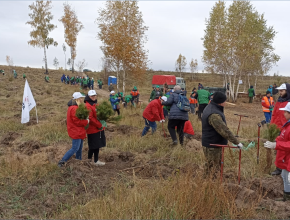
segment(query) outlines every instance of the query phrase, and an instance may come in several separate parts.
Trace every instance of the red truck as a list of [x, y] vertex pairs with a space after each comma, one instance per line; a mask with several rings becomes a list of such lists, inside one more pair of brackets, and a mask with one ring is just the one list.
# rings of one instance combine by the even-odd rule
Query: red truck
[[163, 84], [167, 83], [168, 87], [168, 88], [172, 89], [175, 85], [179, 85], [182, 88], [186, 89], [186, 87], [184, 79], [179, 77], [175, 77], [174, 75], [153, 75], [152, 80], [152, 87], [156, 87], [158, 84], [162, 90], [163, 88]]

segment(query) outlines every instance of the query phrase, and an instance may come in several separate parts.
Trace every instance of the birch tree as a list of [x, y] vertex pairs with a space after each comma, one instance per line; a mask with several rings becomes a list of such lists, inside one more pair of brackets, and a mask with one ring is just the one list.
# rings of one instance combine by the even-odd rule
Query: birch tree
[[29, 18], [30, 16], [31, 20], [25, 23], [31, 25], [32, 29], [33, 29], [30, 33], [31, 40], [27, 42], [29, 43], [28, 44], [34, 47], [44, 48], [44, 57], [46, 74], [48, 74], [47, 60], [47, 56], [46, 51], [50, 45], [57, 46], [58, 44], [54, 39], [49, 37], [49, 33], [57, 27], [56, 25], [50, 23], [53, 18], [53, 16], [50, 11], [52, 7], [51, 5], [51, 1], [37, 1], [28, 6], [31, 11], [31, 13], [29, 13]]
[[137, 1], [107, 1], [105, 7], [99, 11], [99, 16], [95, 21], [99, 28], [98, 39], [102, 41], [101, 49], [104, 55], [104, 59], [110, 63], [110, 68], [116, 72], [117, 76], [117, 89], [119, 92], [119, 79], [122, 73], [123, 92], [125, 92], [126, 80], [127, 75], [132, 76], [135, 78], [139, 78], [146, 72], [148, 51], [144, 50], [144, 45], [148, 39], [144, 32], [148, 30], [148, 27], [144, 25], [143, 16], [139, 9]]
[[194, 75], [197, 70], [198, 64], [198, 63], [197, 59], [193, 60], [195, 59], [192, 59], [189, 65], [190, 65], [190, 69], [192, 76], [192, 80], [193, 80]]
[[184, 71], [187, 64], [187, 62], [185, 56], [182, 56], [181, 53], [178, 57], [178, 58], [175, 63], [175, 65], [176, 71], [180, 73], [180, 77], [182, 77], [182, 75], [181, 75], [183, 71]]
[[64, 3], [64, 14], [59, 21], [63, 23], [65, 31], [64, 35], [65, 39], [65, 41], [70, 48], [70, 52], [71, 58], [70, 56], [71, 62], [72, 72], [74, 72], [74, 63], [77, 53], [76, 54], [77, 37], [80, 31], [84, 28], [83, 24], [79, 21], [75, 11], [76, 10], [72, 9], [71, 5], [67, 3]]
[[237, 100], [239, 89], [239, 85], [238, 81], [242, 79], [249, 84], [253, 76], [257, 77], [266, 74], [271, 68], [281, 58], [274, 53], [274, 49], [272, 45], [276, 33], [272, 27], [268, 27], [263, 14], [261, 15], [256, 11], [249, 1], [234, 1], [227, 9], [225, 2], [218, 1], [215, 5], [210, 13], [210, 18], [206, 20], [206, 28], [203, 43], [205, 49], [203, 55], [203, 61], [207, 69], [217, 73], [223, 74], [224, 78], [224, 87], [229, 81], [229, 94], [233, 102]]
[[66, 69], [66, 46], [64, 42], [62, 46], [62, 47], [65, 57], [65, 71]]

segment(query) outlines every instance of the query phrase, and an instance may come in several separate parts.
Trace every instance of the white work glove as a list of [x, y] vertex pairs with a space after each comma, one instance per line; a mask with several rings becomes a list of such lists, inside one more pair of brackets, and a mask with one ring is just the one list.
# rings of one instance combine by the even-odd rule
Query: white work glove
[[160, 123], [164, 122], [162, 121], [164, 120], [160, 120]]
[[240, 149], [244, 149], [243, 148], [244, 145], [241, 143], [240, 143], [236, 146]]
[[165, 119], [160, 120], [165, 123]]
[[91, 120], [87, 119], [89, 125], [89, 121]]
[[268, 141], [265, 143], [264, 142], [264, 147], [271, 149], [275, 149], [276, 147], [276, 142], [272, 142]]

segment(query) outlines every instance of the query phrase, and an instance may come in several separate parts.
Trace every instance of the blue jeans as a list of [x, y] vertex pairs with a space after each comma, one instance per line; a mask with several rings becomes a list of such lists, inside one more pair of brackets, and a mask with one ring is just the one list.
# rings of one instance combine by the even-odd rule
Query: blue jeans
[[265, 118], [267, 123], [270, 123], [272, 115], [272, 112], [264, 112]]
[[288, 178], [289, 172], [287, 170], [283, 169], [281, 175], [281, 176], [283, 180], [284, 188], [284, 192], [290, 193], [290, 181], [289, 183]]
[[76, 159], [82, 160], [80, 159], [82, 159], [82, 155], [83, 141], [82, 139], [72, 139], [72, 148], [66, 152], [66, 153], [61, 160], [62, 162], [66, 162], [67, 161], [75, 154], [76, 154]]
[[152, 130], [152, 134], [156, 131], [157, 127], [157, 125], [155, 121], [154, 122], [148, 121], [150, 120], [145, 119], [145, 126], [142, 133], [142, 136], [146, 135], [150, 128], [151, 126]]

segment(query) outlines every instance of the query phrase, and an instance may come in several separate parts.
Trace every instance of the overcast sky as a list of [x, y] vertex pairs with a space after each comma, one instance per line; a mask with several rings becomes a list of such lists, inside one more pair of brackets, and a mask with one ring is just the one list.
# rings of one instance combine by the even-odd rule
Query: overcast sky
[[[148, 41], [144, 47], [149, 50], [149, 59], [152, 64], [148, 67], [157, 70], [164, 70], [175, 71], [174, 67], [175, 61], [180, 53], [186, 57], [189, 62], [193, 58], [198, 60], [199, 64], [199, 72], [203, 69], [201, 58], [203, 52], [202, 39], [204, 34], [205, 24], [205, 19], [209, 17], [210, 10], [214, 5], [216, 1], [139, 1], [140, 10], [143, 14], [144, 24], [150, 28], [147, 32]], [[39, 67], [44, 66], [43, 60], [43, 49], [31, 47], [27, 43], [30, 39], [29, 34], [31, 27], [25, 24], [29, 19], [29, 10], [28, 6], [32, 1], [0, 1], [0, 65], [6, 65], [5, 56], [10, 55], [13, 59], [14, 65], [21, 66]], [[268, 26], [273, 26], [278, 33], [274, 41], [274, 45], [277, 54], [281, 56], [278, 66], [273, 68], [270, 73], [279, 72], [279, 74], [290, 76], [289, 66], [290, 60], [290, 27], [290, 1], [253, 1], [252, 3], [256, 8], [259, 13], [264, 13]], [[97, 71], [101, 69], [100, 57], [102, 57], [102, 53], [100, 49], [101, 43], [96, 37], [98, 32], [97, 26], [94, 22], [98, 15], [98, 10], [105, 5], [105, 2], [99, 1], [70, 1], [77, 13], [79, 20], [83, 23], [84, 28], [79, 34], [77, 42], [77, 54], [76, 61], [84, 59], [88, 62], [88, 68]], [[47, 53], [49, 68], [54, 68], [52, 60], [56, 57], [59, 59], [60, 65], [64, 67], [64, 54], [61, 46], [64, 42], [64, 29], [62, 24], [58, 20], [63, 14], [63, 2], [59, 1], [53, 1], [52, 13], [54, 16], [52, 23], [58, 26], [50, 35], [60, 44], [56, 47], [50, 46]], [[227, 4], [232, 3], [228, 0]], [[67, 59], [69, 55], [67, 52]]]

